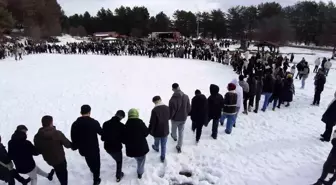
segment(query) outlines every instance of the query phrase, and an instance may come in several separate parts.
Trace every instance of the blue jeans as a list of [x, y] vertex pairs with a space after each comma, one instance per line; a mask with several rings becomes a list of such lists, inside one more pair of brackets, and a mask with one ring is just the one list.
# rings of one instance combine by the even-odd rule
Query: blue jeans
[[273, 109], [275, 109], [275, 107], [276, 107], [279, 100], [279, 98], [277, 97], [273, 99]]
[[301, 83], [302, 86], [301, 87], [303, 90], [305, 87], [305, 82], [307, 78], [303, 77]]
[[224, 131], [228, 134], [231, 134], [233, 125], [234, 125], [235, 117], [235, 115], [225, 115], [227, 119], [226, 130]]
[[265, 97], [264, 102], [262, 110], [265, 111], [266, 111], [267, 107], [269, 103], [269, 100], [272, 95], [272, 93], [263, 93], [264, 96], [265, 94]]
[[[234, 124], [236, 124], [237, 119], [240, 109], [240, 107], [237, 107], [236, 111], [238, 112], [234, 115]], [[224, 123], [224, 122], [227, 117], [228, 116], [223, 114], [220, 119], [220, 123]]]
[[167, 137], [163, 137], [159, 138], [154, 138], [154, 148], [158, 150], [159, 150], [159, 146], [161, 142], [161, 157], [164, 158], [165, 158], [166, 154], [166, 149]]
[[142, 175], [144, 172], [145, 163], [146, 159], [146, 154], [145, 156], [139, 157], [135, 157], [135, 158], [137, 162], [137, 173], [140, 175]]

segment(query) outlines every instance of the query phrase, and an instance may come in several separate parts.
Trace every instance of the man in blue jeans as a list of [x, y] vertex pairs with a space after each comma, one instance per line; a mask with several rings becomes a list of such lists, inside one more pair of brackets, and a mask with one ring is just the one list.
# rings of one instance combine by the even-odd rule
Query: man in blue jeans
[[262, 93], [265, 97], [264, 103], [262, 109], [263, 112], [265, 112], [269, 103], [269, 101], [272, 95], [274, 87], [274, 79], [272, 75], [271, 76], [271, 71], [267, 70], [266, 71], [266, 75], [263, 81], [263, 93]]
[[154, 97], [153, 97], [152, 101], [155, 105], [151, 113], [151, 115], [149, 127], [149, 132], [154, 138], [154, 145], [152, 145], [153, 150], [154, 150], [159, 153], [159, 147], [161, 142], [161, 157], [160, 155], [161, 162], [165, 162], [166, 150], [167, 137], [169, 134], [169, 120], [170, 116], [169, 107], [162, 103], [161, 97], [160, 96], [156, 96]]
[[233, 125], [234, 125], [237, 108], [238, 95], [237, 94], [235, 90], [236, 90], [236, 85], [232, 83], [230, 83], [227, 88], [228, 88], [229, 91], [225, 94], [223, 104], [223, 117], [227, 118], [226, 130], [224, 131], [228, 134], [231, 134]]

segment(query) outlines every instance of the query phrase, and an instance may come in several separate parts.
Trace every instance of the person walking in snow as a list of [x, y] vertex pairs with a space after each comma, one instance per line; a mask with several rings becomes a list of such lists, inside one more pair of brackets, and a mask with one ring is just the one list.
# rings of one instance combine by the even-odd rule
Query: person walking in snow
[[54, 173], [54, 172], [53, 168], [49, 174], [40, 169], [36, 164], [34, 160], [33, 156], [38, 156], [39, 154], [37, 150], [33, 144], [29, 141], [27, 140], [27, 136], [26, 132], [28, 131], [27, 127], [23, 125], [19, 125], [14, 133], [11, 138], [11, 139], [8, 144], [8, 154], [9, 156], [13, 161], [16, 167], [17, 172], [21, 174], [26, 174], [30, 177], [31, 181], [31, 185], [37, 185], [37, 174], [46, 178], [50, 181], [52, 181]]
[[304, 89], [305, 87], [305, 82], [308, 77], [310, 72], [310, 68], [309, 67], [308, 62], [305, 62], [303, 68], [302, 73], [301, 71], [302, 78], [301, 85], [302, 83], [301, 89]]
[[169, 120], [170, 116], [169, 107], [165, 105], [162, 101], [160, 96], [154, 96], [152, 100], [155, 106], [152, 110], [148, 128], [149, 130], [149, 134], [154, 137], [154, 143], [152, 147], [156, 152], [160, 151], [159, 147], [161, 144], [161, 154], [160, 158], [161, 162], [164, 162], [166, 157], [166, 149], [167, 137], [169, 134]]
[[5, 147], [2, 143], [1, 140], [1, 135], [0, 137], [0, 180], [4, 181], [10, 185], [15, 185], [15, 179], [21, 183], [23, 185], [28, 185], [28, 184], [31, 180], [30, 178], [26, 179], [19, 175], [19, 174], [14, 167], [13, 163], [12, 163], [11, 159], [8, 154]]
[[263, 81], [261, 77], [260, 76], [256, 76], [255, 78], [256, 82], [256, 88], [255, 86], [256, 91], [255, 100], [255, 108], [253, 112], [256, 113], [258, 113], [259, 107], [259, 103], [260, 101], [263, 88]]
[[256, 77], [253, 75], [255, 74], [250, 74], [247, 80], [247, 82], [249, 86], [248, 100], [249, 102], [248, 108], [248, 112], [251, 112], [252, 110], [253, 105], [254, 107], [254, 100], [256, 96], [256, 90], [257, 92], [256, 84], [257, 86]]
[[[240, 107], [244, 106], [243, 105], [243, 89], [239, 84], [238, 80], [236, 79], [234, 79], [231, 83], [235, 84], [236, 86], [237, 100], [237, 104], [236, 109], [237, 109], [234, 121], [233, 127], [237, 126], [236, 125], [237, 120], [239, 112], [240, 112]], [[227, 118], [224, 116], [226, 115], [222, 116], [223, 120], [224, 123], [224, 119]]]
[[222, 108], [223, 104], [223, 97], [220, 93], [219, 95], [220, 88], [216, 85], [212, 84], [210, 86], [210, 95], [208, 98], [208, 118], [209, 116], [208, 122], [212, 120], [212, 132], [211, 136], [213, 139], [217, 139], [218, 130], [218, 126], [220, 121]]
[[[209, 122], [208, 111], [208, 101], [206, 97], [202, 94], [200, 90], [196, 90], [195, 93], [195, 97], [193, 97], [191, 104], [191, 110], [190, 114], [192, 122], [192, 129], [195, 133], [196, 130], [196, 143], [198, 143], [201, 137], [202, 131], [203, 126], [207, 126], [208, 122]], [[218, 128], [218, 124], [217, 122], [217, 126]], [[218, 117], [217, 121], [219, 119]]]
[[249, 93], [250, 89], [249, 88], [249, 84], [245, 81], [244, 80], [245, 77], [242, 75], [240, 75], [239, 78], [239, 85], [242, 87], [243, 91], [243, 103], [244, 109], [243, 114], [247, 114], [246, 115], [248, 114], [247, 107], [247, 102], [249, 98]]
[[312, 105], [316, 105], [319, 106], [320, 102], [321, 93], [323, 92], [325, 83], [326, 83], [326, 77], [325, 77], [323, 69], [319, 69], [317, 74], [314, 79], [315, 80], [314, 84], [315, 86], [315, 90], [314, 99]]
[[42, 125], [43, 127], [39, 129], [38, 133], [34, 136], [34, 143], [37, 150], [42, 155], [44, 159], [49, 165], [53, 167], [61, 185], [68, 185], [68, 177], [67, 164], [63, 147], [72, 148], [72, 144], [64, 135], [61, 131], [57, 130], [53, 124], [53, 118], [50, 116], [44, 116], [42, 119]]
[[135, 109], [130, 109], [128, 113], [128, 119], [125, 125], [125, 127], [123, 135], [124, 136], [123, 140], [126, 147], [126, 154], [128, 157], [135, 158], [137, 162], [137, 169], [138, 179], [142, 179], [142, 178], [144, 171], [146, 158], [146, 154], [150, 151], [149, 150], [148, 144], [146, 138], [149, 134], [149, 131], [144, 122], [140, 119], [139, 118], [139, 112]]
[[302, 77], [302, 71], [304, 70], [305, 62], [305, 58], [303, 58], [296, 66], [296, 67], [298, 71], [296, 78], [297, 80], [298, 76], [301, 81]]
[[289, 62], [286, 56], [284, 63], [283, 64], [283, 69], [284, 73], [286, 73], [288, 69], [290, 66], [289, 67]]
[[319, 57], [315, 60], [315, 67], [313, 73], [317, 73], [320, 65], [321, 65], [321, 61]]
[[295, 95], [295, 87], [293, 81], [293, 75], [291, 74], [287, 74], [286, 78], [283, 81], [283, 89], [281, 97], [281, 101], [278, 107], [278, 108], [280, 107], [282, 103], [287, 102], [287, 105], [286, 103], [285, 107], [289, 107], [291, 102], [293, 101], [293, 95]]
[[120, 182], [124, 175], [122, 171], [122, 166], [123, 158], [122, 149], [123, 135], [125, 127], [125, 125], [120, 121], [125, 118], [125, 112], [121, 110], [118, 110], [116, 114], [108, 121], [107, 121], [103, 124], [101, 140], [104, 141], [104, 147], [107, 153], [115, 160], [116, 164], [116, 182]]
[[231, 134], [233, 125], [234, 125], [235, 120], [235, 116], [237, 113], [237, 106], [238, 96], [235, 90], [236, 90], [236, 85], [232, 83], [229, 83], [227, 88], [228, 90], [224, 97], [223, 108], [223, 115], [227, 118], [226, 131], [225, 129], [226, 134]]
[[[321, 175], [317, 182], [312, 185], [332, 185], [336, 180], [336, 174], [335, 170], [336, 160], [336, 132], [334, 132], [332, 142], [333, 147], [332, 148], [323, 166], [322, 174]], [[333, 173], [333, 176], [327, 181], [325, 180], [329, 174], [329, 173]]]
[[329, 70], [331, 69], [332, 65], [331, 61], [329, 58], [327, 62], [325, 62], [324, 67], [325, 71], [325, 75], [328, 76]]
[[[184, 126], [191, 109], [190, 102], [188, 95], [184, 94], [177, 83], [174, 83], [172, 86], [173, 94], [169, 102], [170, 115], [170, 119], [172, 124], [171, 133], [171, 137], [175, 140], [173, 141], [178, 141], [176, 148], [178, 153], [182, 152], [183, 139], [184, 133]], [[178, 138], [177, 135], [177, 129], [178, 131]]]
[[263, 89], [262, 94], [265, 96], [263, 105], [262, 110], [264, 112], [265, 112], [269, 103], [269, 101], [271, 97], [274, 90], [274, 81], [273, 77], [269, 71], [267, 71], [267, 73], [264, 79], [263, 80]]
[[79, 150], [80, 155], [84, 157], [89, 168], [93, 175], [93, 184], [96, 185], [100, 184], [101, 181], [100, 176], [100, 153], [98, 139], [97, 135], [102, 135], [102, 129], [98, 121], [90, 117], [91, 115], [91, 107], [88, 105], [83, 105], [80, 112], [81, 116], [72, 124], [71, 131], [71, 138], [74, 150]]
[[290, 58], [290, 62], [293, 63], [294, 59], [294, 54], [292, 53]]
[[[283, 83], [282, 79], [280, 75], [277, 75], [276, 78], [274, 87], [272, 95], [273, 99], [273, 105], [272, 110], [275, 111], [276, 105], [279, 109], [280, 108], [281, 102], [281, 96], [283, 89]], [[277, 105], [278, 103], [278, 107]]]
[[321, 64], [322, 69], [325, 71], [325, 63], [327, 62], [327, 58], [325, 57], [324, 57]]
[[336, 93], [335, 91], [334, 98], [329, 105], [327, 109], [323, 115], [322, 118], [322, 122], [324, 122], [326, 124], [325, 131], [321, 136], [321, 138], [320, 140], [324, 142], [329, 142], [330, 140], [333, 128], [335, 126], [336, 122], [336, 113], [335, 115], [336, 109]]
[[294, 65], [296, 64], [292, 65], [290, 72], [294, 77], [296, 70], [296, 66]]

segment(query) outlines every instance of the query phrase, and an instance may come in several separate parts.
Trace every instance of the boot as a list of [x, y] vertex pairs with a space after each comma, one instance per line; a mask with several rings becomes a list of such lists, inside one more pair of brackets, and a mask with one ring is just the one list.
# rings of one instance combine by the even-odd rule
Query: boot
[[48, 175], [48, 177], [47, 177], [49, 181], [52, 181], [53, 180], [53, 176], [55, 172], [55, 171], [53, 168]]
[[124, 173], [122, 171], [120, 177], [118, 177], [116, 178], [116, 182], [120, 182], [123, 177], [124, 177]]

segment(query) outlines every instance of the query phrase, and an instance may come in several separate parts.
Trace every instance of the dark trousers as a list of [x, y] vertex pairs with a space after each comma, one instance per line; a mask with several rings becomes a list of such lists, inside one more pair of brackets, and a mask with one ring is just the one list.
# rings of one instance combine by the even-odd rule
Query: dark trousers
[[320, 103], [320, 99], [322, 91], [316, 90], [314, 95], [314, 99], [313, 103], [315, 106], [315, 104], [319, 105]]
[[[330, 172], [334, 172], [334, 168], [332, 158], [332, 156], [328, 156], [327, 160], [326, 161], [323, 166], [323, 170], [321, 175], [319, 179], [319, 181], [323, 182], [327, 177]], [[335, 180], [335, 173], [333, 177], [332, 178], [334, 182]]]
[[15, 169], [12, 170], [5, 174], [9, 174], [5, 176], [9, 177], [5, 179], [8, 183], [8, 185], [15, 185], [15, 179], [19, 182], [23, 184], [23, 183], [27, 180], [25, 179], [21, 176], [19, 174]]
[[328, 141], [330, 141], [332, 133], [333, 127], [333, 125], [327, 124], [326, 125], [325, 132], [322, 134], [324, 139]]
[[318, 72], [318, 67], [320, 66], [317, 65], [316, 64], [313, 72], [316, 73]]
[[248, 93], [249, 92], [243, 92], [243, 100], [244, 110], [246, 113], [247, 109], [247, 102], [249, 98]]
[[203, 123], [192, 122], [192, 130], [195, 131], [196, 131], [196, 141], [199, 141], [201, 137], [203, 125]]
[[115, 161], [116, 163], [116, 178], [120, 178], [122, 173], [122, 162], [123, 158], [122, 151], [119, 152], [109, 153]]
[[255, 104], [255, 111], [258, 111], [259, 109], [259, 104], [261, 97], [261, 95], [256, 95], [255, 101], [256, 99]]
[[254, 103], [255, 95], [251, 95], [249, 98], [249, 106], [252, 107], [254, 106]]
[[93, 178], [94, 182], [98, 181], [100, 177], [100, 154], [98, 153], [94, 153], [89, 155], [84, 156], [87, 164], [89, 168], [93, 175]]
[[217, 138], [218, 131], [219, 119], [211, 119], [213, 120], [212, 129], [212, 137]]
[[53, 166], [56, 175], [59, 180], [61, 185], [68, 185], [68, 179], [67, 162], [65, 161], [55, 166]]

